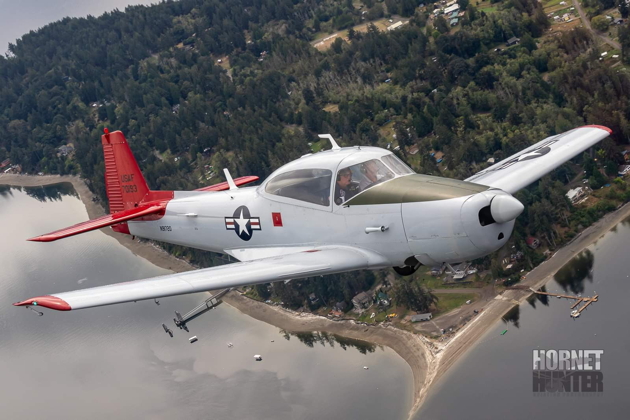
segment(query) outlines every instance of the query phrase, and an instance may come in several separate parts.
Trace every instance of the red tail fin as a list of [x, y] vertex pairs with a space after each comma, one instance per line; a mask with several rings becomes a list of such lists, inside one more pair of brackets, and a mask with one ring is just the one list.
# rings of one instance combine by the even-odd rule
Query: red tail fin
[[105, 171], [106, 190], [109, 201], [110, 209], [110, 213], [114, 213], [133, 208], [138, 206], [145, 198], [149, 190], [146, 182], [123, 134], [120, 130], [111, 133], [107, 133], [102, 136], [102, 144], [104, 153]]

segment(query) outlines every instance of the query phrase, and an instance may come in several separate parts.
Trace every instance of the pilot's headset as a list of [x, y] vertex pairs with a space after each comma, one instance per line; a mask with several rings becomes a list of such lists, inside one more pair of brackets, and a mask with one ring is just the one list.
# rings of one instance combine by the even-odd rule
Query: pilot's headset
[[349, 167], [347, 167], [338, 171], [336, 179], [337, 182], [340, 181], [341, 177], [341, 174], [344, 173], [348, 172], [349, 173], [352, 175], [352, 172]]

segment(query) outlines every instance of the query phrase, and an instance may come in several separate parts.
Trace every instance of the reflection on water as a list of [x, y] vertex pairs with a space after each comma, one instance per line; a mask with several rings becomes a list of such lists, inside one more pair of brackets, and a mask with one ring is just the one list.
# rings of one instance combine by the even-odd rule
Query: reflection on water
[[[61, 201], [63, 196], [69, 196], [79, 198], [71, 183], [64, 182], [64, 183], [35, 187], [24, 187], [24, 192], [29, 196], [41, 202], [52, 201]], [[17, 189], [20, 190], [19, 186]]]
[[291, 336], [295, 336], [298, 340], [307, 346], [313, 348], [315, 344], [319, 344], [324, 347], [327, 345], [334, 348], [337, 343], [341, 349], [354, 348], [358, 350], [361, 354], [374, 353], [377, 347], [376, 345], [371, 343], [360, 340], [343, 337], [335, 334], [331, 334], [324, 332], [303, 332], [295, 333], [282, 330], [285, 339], [290, 340]]
[[[543, 304], [544, 306], [548, 306], [549, 304], [549, 295], [533, 294], [527, 297], [527, 301], [531, 306], [532, 308], [536, 308], [536, 303], [539, 302]], [[542, 292], [547, 292], [547, 289], [545, 285], [544, 285], [538, 290]]]
[[574, 294], [580, 294], [584, 292], [584, 280], [587, 279], [592, 283], [593, 279], [592, 272], [594, 261], [594, 255], [592, 251], [588, 249], [586, 249], [574, 258], [557, 272], [553, 279], [566, 291], [570, 290]]
[[[28, 297], [102, 285], [165, 274], [163, 270], [135, 256], [114, 239], [99, 232], [92, 232], [50, 244], [27, 242], [27, 238], [86, 219], [85, 206], [63, 185], [32, 190], [0, 188], [0, 229], [4, 235], [0, 245], [0, 373], [0, 419], [22, 418], [30, 407], [46, 407], [46, 419], [151, 419], [290, 420], [294, 419], [379, 418], [404, 419], [410, 407], [413, 384], [410, 367], [390, 349], [319, 333], [301, 335], [289, 340], [282, 340], [277, 328], [255, 320], [225, 304], [192, 322], [190, 335], [176, 329], [171, 322], [175, 310], [184, 312], [206, 299], [206, 293], [160, 299], [160, 305], [146, 301], [68, 312], [46, 311], [42, 318], [11, 303]], [[165, 334], [161, 322], [169, 324], [175, 333], [174, 339]], [[198, 342], [190, 345], [188, 338], [193, 335], [200, 337]], [[263, 362], [255, 362], [253, 354], [262, 354]]]
[[516, 328], [520, 328], [519, 320], [520, 318], [520, 305], [516, 305], [510, 309], [502, 318], [502, 321], [506, 324], [511, 324], [515, 326]]
[[61, 183], [53, 184], [43, 186], [29, 187], [24, 187], [4, 185], [0, 185], [0, 196], [7, 198], [14, 196], [12, 190], [19, 192], [24, 192], [29, 196], [41, 202], [54, 201], [61, 201], [64, 196], [79, 198], [71, 183], [65, 182]]

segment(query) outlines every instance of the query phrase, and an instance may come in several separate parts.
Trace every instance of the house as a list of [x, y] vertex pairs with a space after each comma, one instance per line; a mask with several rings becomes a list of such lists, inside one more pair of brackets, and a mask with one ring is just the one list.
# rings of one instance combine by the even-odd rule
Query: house
[[6, 159], [0, 163], [0, 169], [5, 168], [6, 166], [10, 165], [11, 162], [10, 159], [6, 158], [8, 159]]
[[397, 29], [404, 25], [406, 23], [404, 22], [400, 21], [393, 24], [387, 28], [388, 31], [392, 31]]
[[622, 153], [622, 155], [624, 159], [626, 162], [630, 161], [630, 150], [624, 150]]
[[348, 306], [348, 304], [344, 301], [340, 301], [335, 304], [335, 310], [342, 312], [344, 312], [347, 310]]
[[437, 163], [441, 162], [445, 156], [445, 155], [443, 152], [439, 151], [431, 151], [429, 155], [435, 159]]
[[520, 38], [515, 37], [511, 37], [506, 43], [507, 47], [508, 46], [516, 45], [520, 43]]
[[441, 275], [444, 273], [445, 267], [444, 265], [435, 265], [437, 266], [433, 266], [431, 270], [431, 275], [436, 276], [436, 277]]
[[586, 194], [586, 189], [583, 187], [576, 187], [578, 188], [571, 189], [566, 193], [566, 197], [573, 203], [575, 203], [582, 197]]
[[372, 303], [373, 300], [371, 295], [370, 295], [366, 292], [362, 292], [354, 297], [352, 300], [354, 307], [357, 311], [361, 311], [370, 307]]
[[622, 18], [617, 18], [612, 22], [616, 25], [622, 25], [624, 21]]
[[530, 248], [535, 249], [539, 247], [540, 246], [540, 242], [537, 238], [530, 236], [526, 238], [526, 243]]
[[495, 159], [496, 158], [492, 157], [488, 159], [487, 162], [488, 163], [493, 164], [495, 163]]
[[432, 319], [432, 314], [430, 313], [426, 313], [424, 314], [419, 314], [411, 316], [411, 322], [415, 323], [416, 322], [421, 322], [428, 321]]
[[448, 15], [449, 14], [455, 11], [458, 11], [460, 8], [459, 4], [456, 3], [444, 9], [444, 14]]
[[74, 147], [71, 145], [65, 145], [58, 148], [58, 151], [61, 156], [66, 156], [70, 154], [74, 151]]
[[630, 173], [630, 165], [620, 165], [618, 169], [618, 175], [622, 177], [628, 173], [629, 171]]
[[312, 305], [315, 305], [320, 300], [316, 297], [315, 293], [311, 293], [309, 296], [309, 300]]
[[459, 19], [458, 18], [454, 18], [450, 20], [450, 26], [456, 26], [458, 23]]
[[389, 296], [385, 293], [383, 292], [379, 292], [377, 296], [377, 300], [379, 304], [380, 305], [386, 307], [390, 306], [391, 301], [390, 300]]

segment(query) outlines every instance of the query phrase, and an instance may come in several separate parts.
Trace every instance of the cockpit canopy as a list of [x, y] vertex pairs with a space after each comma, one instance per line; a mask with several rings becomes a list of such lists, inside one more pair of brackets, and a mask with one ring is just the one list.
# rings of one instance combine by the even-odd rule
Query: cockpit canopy
[[307, 156], [285, 165], [274, 172], [262, 186], [265, 193], [275, 196], [312, 204], [324, 207], [330, 207], [333, 202], [338, 206], [360, 193], [376, 185], [398, 177], [414, 173], [407, 165], [390, 152], [379, 148], [367, 147], [363, 148], [344, 148], [340, 150], [328, 151]]

